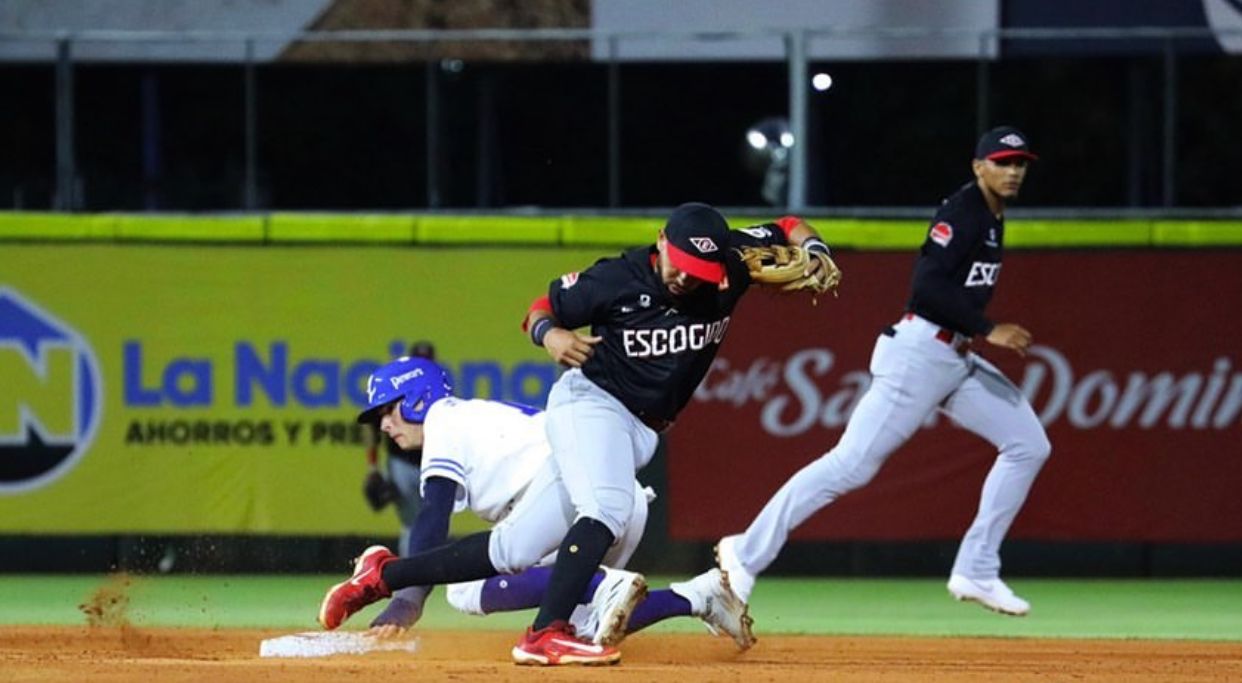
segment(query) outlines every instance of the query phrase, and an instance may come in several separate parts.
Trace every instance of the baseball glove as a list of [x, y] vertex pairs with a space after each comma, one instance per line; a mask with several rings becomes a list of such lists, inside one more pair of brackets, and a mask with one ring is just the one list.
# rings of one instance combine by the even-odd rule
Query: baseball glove
[[[798, 246], [773, 245], [760, 247], [744, 247], [738, 250], [742, 261], [748, 269], [752, 282], [776, 288], [783, 292], [810, 291], [815, 304], [818, 296], [830, 291], [836, 296], [842, 273], [830, 256], [820, 249], [808, 250]], [[812, 268], [817, 262], [819, 268]]]

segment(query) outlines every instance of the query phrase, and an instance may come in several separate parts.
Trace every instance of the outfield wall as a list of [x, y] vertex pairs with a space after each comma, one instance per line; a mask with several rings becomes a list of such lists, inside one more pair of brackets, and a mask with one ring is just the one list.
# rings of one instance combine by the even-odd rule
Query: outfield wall
[[[990, 314], [995, 320], [1018, 322], [1032, 331], [1036, 341], [1024, 359], [978, 340], [974, 350], [993, 362], [1027, 395], [1047, 430], [1054, 449], [1013, 529], [1013, 537], [1046, 541], [1242, 542], [1242, 344], [1242, 322], [1232, 313], [1242, 301], [1242, 250], [1076, 250], [1015, 251], [1006, 256]], [[879, 330], [898, 321], [909, 288], [910, 254], [844, 253], [839, 261], [846, 274], [840, 297], [812, 306], [798, 299], [761, 292], [746, 297], [733, 319], [728, 340], [669, 440], [670, 533], [678, 539], [710, 540], [744, 526], [789, 476], [838, 442], [849, 415], [869, 381], [869, 359]], [[956, 537], [975, 515], [981, 483], [997, 453], [993, 445], [934, 414], [867, 487], [848, 495], [804, 524], [797, 538], [829, 541], [942, 539]]]
[[[0, 536], [259, 535], [274, 537], [375, 537], [396, 534], [396, 516], [370, 512], [360, 495], [365, 435], [352, 424], [369, 370], [414, 339], [433, 339], [464, 394], [541, 404], [557, 369], [517, 328], [528, 303], [553, 278], [627, 245], [650, 241], [659, 224], [644, 218], [341, 216], [174, 217], [0, 213]], [[991, 313], [1030, 326], [1040, 344], [1026, 361], [984, 349], [1030, 395], [1049, 428], [1055, 452], [1014, 531], [1014, 538], [1037, 542], [1242, 543], [1242, 508], [1232, 488], [1242, 477], [1242, 376], [1238, 324], [1229, 316], [1242, 294], [1242, 224], [1153, 221], [1011, 222], [1003, 281]], [[742, 303], [716, 366], [669, 439], [667, 482], [658, 482], [668, 523], [648, 535], [694, 546], [741, 527], [787, 475], [834, 443], [866, 379], [867, 356], [877, 331], [898, 316], [924, 225], [910, 221], [817, 221], [846, 271], [841, 298], [812, 307], [803, 299], [756, 293]], [[934, 424], [895, 457], [874, 484], [812, 519], [796, 536], [805, 542], [937, 542], [955, 538], [970, 517], [991, 452], [987, 444], [945, 424]], [[478, 528], [468, 519], [456, 531]]]

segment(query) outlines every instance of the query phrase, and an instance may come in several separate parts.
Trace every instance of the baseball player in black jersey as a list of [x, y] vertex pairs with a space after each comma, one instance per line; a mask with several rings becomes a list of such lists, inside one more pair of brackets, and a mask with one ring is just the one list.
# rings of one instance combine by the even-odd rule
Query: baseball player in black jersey
[[971, 339], [979, 335], [994, 345], [1023, 354], [1032, 342], [1032, 334], [1018, 324], [992, 322], [985, 314], [1001, 269], [1005, 204], [1017, 197], [1030, 161], [1035, 160], [1021, 132], [1009, 126], [990, 130], [978, 141], [972, 167], [976, 179], [949, 197], [935, 214], [915, 265], [911, 294], [903, 316], [879, 336], [870, 363], [872, 383], [856, 407], [837, 446], [798, 472], [775, 494], [743, 534], [725, 537], [717, 546], [717, 559], [730, 587], [743, 602], [748, 601], [756, 576], [772, 563], [793, 529], [838, 497], [869, 482], [890, 455], [914, 433], [931, 411], [939, 409], [961, 426], [989, 440], [1000, 452], [983, 486], [977, 515], [962, 541], [947, 586], [953, 598], [977, 602], [1002, 614], [1025, 615], [1031, 607], [1000, 579], [999, 547], [1052, 447], [1028, 400], [997, 368], [970, 350]]
[[[404, 587], [455, 583], [520, 572], [557, 550], [557, 556], [534, 624], [512, 650], [519, 664], [605, 664], [620, 661], [617, 648], [577, 638], [567, 621], [611, 545], [623, 535], [634, 504], [636, 471], [653, 457], [660, 432], [668, 429], [707, 371], [727, 331], [732, 311], [752, 281], [735, 247], [792, 244], [826, 253], [828, 249], [809, 225], [795, 216], [734, 231], [716, 210], [704, 204], [684, 204], [672, 213], [656, 244], [601, 260], [581, 273], [569, 273], [551, 282], [549, 294], [535, 300], [523, 324], [534, 342], [569, 368], [552, 388], [546, 412], [546, 431], [553, 454], [529, 486], [521, 506], [492, 529], [403, 559], [386, 552], [363, 553], [351, 578], [331, 588], [321, 606], [321, 620], [331, 629], [362, 608]], [[611, 600], [621, 631], [646, 590], [640, 575]], [[708, 608], [694, 605], [676, 588], [662, 593], [659, 609], [664, 615], [700, 613]], [[704, 581], [714, 580], [727, 595], [721, 573], [694, 579], [695, 594], [711, 593]], [[740, 605], [744, 619], [738, 633], [730, 633], [742, 648], [750, 646], [749, 621]], [[572, 331], [590, 325], [590, 335]], [[655, 620], [654, 614], [645, 614], [643, 624]], [[815, 260], [811, 273], [822, 266]]]
[[[740, 247], [790, 243], [812, 249], [828, 250], [813, 229], [795, 216], [741, 230], [730, 230], [723, 216], [708, 205], [693, 203], [679, 206], [670, 217], [655, 246], [630, 250], [616, 258], [602, 259], [583, 272], [567, 274], [552, 282], [548, 295], [534, 301], [525, 323], [531, 338], [557, 361], [572, 367], [552, 387], [547, 408], [547, 429], [557, 471], [572, 504], [573, 525], [561, 543], [551, 579], [535, 621], [512, 651], [516, 662], [541, 664], [614, 662], [621, 656], [614, 648], [588, 645], [574, 636], [565, 623], [607, 549], [625, 531], [623, 509], [631, 504], [635, 473], [654, 456], [659, 434], [670, 427], [706, 373], [727, 332], [734, 308], [751, 283], [749, 274], [734, 250]], [[589, 336], [572, 331], [589, 326]]]

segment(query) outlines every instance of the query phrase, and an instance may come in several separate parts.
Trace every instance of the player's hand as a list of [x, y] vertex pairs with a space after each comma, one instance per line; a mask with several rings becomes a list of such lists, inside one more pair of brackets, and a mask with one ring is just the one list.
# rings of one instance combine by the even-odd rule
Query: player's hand
[[372, 509], [377, 512], [398, 499], [400, 495], [395, 486], [376, 469], [371, 469], [364, 480], [363, 490], [364, 496]]
[[595, 345], [602, 341], [602, 337], [581, 335], [563, 328], [552, 328], [544, 338], [544, 346], [548, 353], [555, 361], [575, 368], [580, 367], [593, 353]]
[[1027, 330], [1019, 325], [1012, 323], [998, 323], [987, 336], [985, 340], [994, 345], [1013, 350], [1020, 356], [1025, 356], [1027, 350], [1033, 342], [1032, 334]]
[[374, 626], [367, 631], [369, 635], [379, 640], [397, 639], [405, 635], [408, 629], [394, 624], [384, 624], [386, 625]]
[[403, 634], [421, 618], [423, 607], [422, 602], [411, 601], [398, 597], [394, 597], [380, 614], [375, 617], [371, 623], [369, 632], [376, 637], [383, 638], [397, 637]]

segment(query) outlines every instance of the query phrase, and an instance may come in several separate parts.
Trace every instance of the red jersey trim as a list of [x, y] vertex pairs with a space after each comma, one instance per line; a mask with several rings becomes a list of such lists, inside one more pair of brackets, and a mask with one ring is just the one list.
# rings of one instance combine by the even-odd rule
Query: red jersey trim
[[553, 312], [549, 296], [544, 295], [533, 300], [521, 324], [521, 328], [524, 332], [528, 331], [528, 327], [531, 313], [537, 311], [545, 311], [551, 314]]
[[785, 235], [787, 240], [790, 240], [791, 232], [804, 221], [799, 216], [789, 215], [781, 218], [775, 221], [775, 224], [781, 228]]

